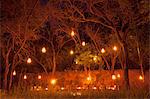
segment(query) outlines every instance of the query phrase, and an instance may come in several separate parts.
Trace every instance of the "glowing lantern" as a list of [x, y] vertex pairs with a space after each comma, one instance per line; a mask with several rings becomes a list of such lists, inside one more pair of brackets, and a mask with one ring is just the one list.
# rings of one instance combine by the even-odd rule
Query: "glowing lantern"
[[55, 85], [56, 83], [56, 79], [52, 79], [51, 82], [52, 85]]
[[73, 37], [75, 34], [73, 30], [72, 29], [71, 36]]
[[98, 88], [94, 87], [92, 88], [96, 90]]
[[27, 60], [27, 64], [28, 62], [29, 64], [32, 62], [31, 58], [28, 58]]
[[93, 60], [96, 61], [97, 60], [97, 56], [94, 56]]
[[85, 42], [83, 40], [82, 45], [83, 46], [85, 46]]
[[139, 80], [143, 80], [143, 78], [140, 74], [139, 79]]
[[61, 87], [61, 90], [64, 90], [64, 87]]
[[13, 76], [16, 76], [16, 71], [14, 69], [13, 74]]
[[73, 55], [74, 53], [73, 49], [72, 51], [71, 49], [70, 54]]
[[27, 79], [27, 77], [28, 76], [24, 75], [24, 79]]
[[46, 53], [46, 48], [44, 46], [42, 49], [42, 53]]
[[87, 80], [90, 81], [91, 81], [91, 76], [87, 77]]
[[117, 74], [117, 77], [120, 78], [120, 74]]
[[76, 63], [77, 64], [78, 64], [77, 60]]
[[46, 86], [45, 90], [48, 91], [48, 88]]
[[117, 51], [117, 47], [115, 45], [113, 48], [114, 51]]
[[81, 87], [77, 87], [77, 89], [81, 89]]
[[105, 53], [105, 49], [103, 47], [101, 50], [101, 53]]
[[41, 79], [41, 75], [38, 75], [38, 79]]
[[116, 76], [114, 75], [112, 75], [112, 80], [116, 80]]

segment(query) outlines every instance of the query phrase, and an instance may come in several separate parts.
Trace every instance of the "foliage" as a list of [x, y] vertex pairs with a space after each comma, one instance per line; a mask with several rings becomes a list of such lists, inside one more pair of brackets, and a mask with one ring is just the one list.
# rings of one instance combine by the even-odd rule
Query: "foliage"
[[101, 56], [98, 55], [98, 51], [97, 53], [95, 49], [93, 49], [92, 45], [88, 44], [87, 44], [84, 46], [83, 46], [79, 44], [77, 44], [75, 50], [75, 63], [77, 64], [86, 66], [86, 67], [91, 65], [92, 64], [97, 64], [101, 66], [103, 63]]

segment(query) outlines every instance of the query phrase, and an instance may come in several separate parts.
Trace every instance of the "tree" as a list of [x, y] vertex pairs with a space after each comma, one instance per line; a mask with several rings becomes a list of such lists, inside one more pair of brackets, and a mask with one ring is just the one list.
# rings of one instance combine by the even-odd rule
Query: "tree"
[[98, 54], [94, 48], [93, 50], [92, 44], [87, 44], [84, 46], [83, 46], [79, 44], [77, 44], [75, 50], [75, 60], [74, 60], [77, 65], [83, 65], [84, 66], [84, 70], [87, 71], [87, 66], [89, 69], [90, 70], [91, 65], [94, 64], [94, 65], [99, 64], [97, 65], [102, 66], [103, 62], [101, 56], [99, 55]]
[[[117, 41], [121, 47], [122, 55], [120, 59], [122, 59], [121, 61], [124, 68], [124, 81], [127, 89], [129, 89], [128, 66], [129, 68], [129, 49], [128, 42], [127, 38], [129, 37], [129, 32], [133, 26], [132, 27], [132, 22], [134, 21], [139, 22], [134, 24], [137, 26], [137, 24], [143, 21], [144, 23], [144, 20], [142, 19], [146, 18], [145, 16], [149, 16], [145, 13], [140, 14], [141, 16], [145, 14], [146, 15], [141, 18], [139, 19], [136, 17], [139, 16], [137, 7], [139, 7], [136, 5], [140, 5], [140, 2], [136, 2], [135, 0], [131, 1], [123, 0], [102, 0], [90, 1], [92, 0], [86, 1], [78, 0], [72, 1], [68, 0], [60, 1], [58, 0], [57, 2], [56, 0], [52, 6], [53, 10], [51, 13], [54, 16], [60, 16], [58, 17], [57, 17], [62, 24], [61, 23], [60, 29], [65, 29], [66, 30], [72, 27], [78, 31], [79, 33], [80, 31], [78, 30], [84, 30], [85, 31], [81, 33], [92, 34], [90, 33], [92, 32], [88, 33], [89, 31], [86, 31], [85, 26], [89, 25], [95, 27], [91, 31], [100, 33], [103, 31], [105, 32], [105, 35], [113, 34], [116, 38]], [[98, 51], [100, 52], [100, 44], [94, 39], [93, 38], [94, 35], [88, 35], [93, 42]], [[145, 0], [140, 1], [143, 2], [145, 2]]]
[[[35, 31], [46, 19], [48, 14], [46, 11], [46, 6], [41, 6], [40, 2], [37, 0], [32, 1], [24, 0], [20, 1], [8, 0], [2, 1], [1, 18], [1, 25], [2, 29], [1, 34], [1, 42], [2, 54], [4, 62], [4, 74], [3, 85], [5, 90], [9, 89], [11, 88], [12, 78], [12, 73], [16, 65], [21, 62], [24, 61], [24, 54], [25, 56], [27, 52], [24, 50], [23, 49], [29, 42], [29, 41], [38, 39], [36, 33], [35, 35]], [[10, 78], [10, 80], [7, 79]]]

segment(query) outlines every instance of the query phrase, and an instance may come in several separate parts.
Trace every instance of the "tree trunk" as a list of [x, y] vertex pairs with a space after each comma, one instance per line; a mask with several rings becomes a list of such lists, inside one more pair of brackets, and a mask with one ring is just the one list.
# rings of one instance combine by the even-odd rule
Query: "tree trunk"
[[3, 82], [4, 90], [7, 90], [7, 80], [8, 78], [7, 77], [9, 69], [9, 65], [7, 64], [6, 64], [4, 76]]
[[12, 76], [13, 72], [14, 71], [11, 71], [10, 76], [9, 82], [8, 91], [10, 91], [12, 85], [12, 81], [13, 75]]
[[124, 80], [126, 89], [129, 90], [130, 89], [129, 78], [129, 74], [128, 69], [129, 65], [129, 61], [128, 58], [129, 60], [128, 53], [127, 44], [126, 43], [122, 45], [124, 45], [124, 56], [125, 54], [124, 59], [125, 59], [124, 64]]
[[56, 70], [56, 59], [54, 55], [53, 57], [53, 66], [52, 75], [53, 77]]

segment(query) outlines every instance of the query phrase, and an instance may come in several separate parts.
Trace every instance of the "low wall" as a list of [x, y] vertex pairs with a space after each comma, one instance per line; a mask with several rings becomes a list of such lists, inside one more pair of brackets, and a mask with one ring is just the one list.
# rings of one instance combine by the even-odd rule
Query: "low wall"
[[[37, 74], [30, 74], [32, 73], [26, 74], [28, 79], [24, 80], [23, 78], [23, 74], [20, 81], [23, 82], [24, 85], [27, 84], [30, 86], [38, 85], [39, 84], [46, 87], [47, 86], [51, 86], [51, 79], [56, 79], [56, 85], [61, 86], [67, 87], [72, 86], [78, 86], [89, 85], [99, 86], [104, 85], [104, 86], [108, 85], [112, 85], [116, 84], [120, 86], [124, 85], [123, 78], [123, 71], [121, 70], [115, 70], [114, 75], [116, 75], [116, 80], [112, 80], [112, 75], [109, 71], [105, 70], [100, 70], [102, 71], [91, 71], [87, 73], [88, 72], [75, 71], [57, 72], [55, 73], [55, 77], [52, 77], [51, 73], [49, 74], [43, 74], [45, 73]], [[140, 70], [129, 70], [129, 78], [130, 84], [131, 86], [142, 87], [146, 86], [149, 87], [149, 71], [145, 72], [144, 77], [146, 79], [142, 80], [139, 80], [140, 72]], [[41, 79], [38, 79], [38, 75], [41, 75]], [[119, 73], [120, 77], [118, 78], [117, 76]], [[87, 78], [90, 77], [92, 78]]]

